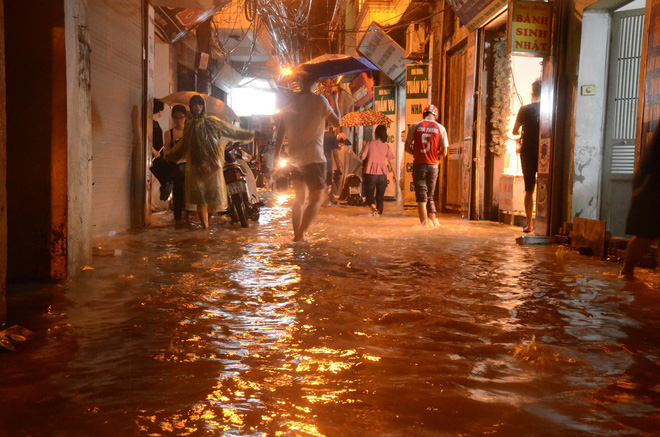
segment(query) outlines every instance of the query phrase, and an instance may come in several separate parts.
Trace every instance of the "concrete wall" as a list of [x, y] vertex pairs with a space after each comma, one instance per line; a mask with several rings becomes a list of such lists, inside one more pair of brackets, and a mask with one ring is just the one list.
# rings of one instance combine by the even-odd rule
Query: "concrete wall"
[[68, 211], [67, 256], [67, 268], [69, 277], [77, 274], [86, 265], [91, 264], [92, 254], [92, 177], [91, 173], [92, 149], [90, 76], [90, 48], [87, 15], [87, 0], [65, 0], [65, 21], [67, 64], [66, 78], [67, 82], [67, 99], [68, 153], [67, 157], [68, 193], [67, 207]]
[[64, 9], [62, 0], [51, 0], [32, 4], [28, 8], [24, 3], [12, 1], [4, 3], [5, 21], [7, 111], [7, 186], [8, 266], [8, 279], [56, 279], [66, 276], [66, 230], [63, 222], [66, 218], [66, 94], [64, 26]]
[[[583, 16], [581, 46], [575, 113], [575, 142], [573, 158], [573, 175], [571, 217], [575, 216], [590, 219], [600, 219], [600, 197], [603, 160], [603, 145], [606, 111], [607, 86], [610, 32], [610, 15], [606, 10], [585, 11]], [[581, 86], [595, 85], [596, 94], [592, 96], [580, 96]]]

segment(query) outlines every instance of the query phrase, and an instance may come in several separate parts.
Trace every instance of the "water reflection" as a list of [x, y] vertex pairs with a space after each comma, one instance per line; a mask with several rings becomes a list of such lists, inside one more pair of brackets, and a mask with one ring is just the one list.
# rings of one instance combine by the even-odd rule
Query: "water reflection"
[[[375, 219], [358, 207], [324, 208], [306, 244], [291, 244], [289, 195], [278, 195], [263, 212], [259, 225], [246, 229], [218, 224], [209, 232], [161, 227], [110, 240], [106, 244], [123, 251], [119, 257], [95, 258], [94, 268], [66, 285], [25, 288], [13, 301], [38, 336], [19, 353], [2, 355], [7, 371], [0, 374], [0, 435], [71, 435], [82, 429], [88, 435], [223, 435], [227, 436], [452, 435], [582, 435], [652, 434], [660, 428], [658, 299], [651, 274], [645, 284], [623, 284], [614, 277], [618, 266], [590, 260], [558, 247], [522, 247], [514, 245], [515, 229], [491, 223], [469, 223], [445, 216], [442, 228], [430, 230], [416, 226], [416, 218], [395, 211]], [[43, 309], [30, 308], [30, 302], [47, 302]]]

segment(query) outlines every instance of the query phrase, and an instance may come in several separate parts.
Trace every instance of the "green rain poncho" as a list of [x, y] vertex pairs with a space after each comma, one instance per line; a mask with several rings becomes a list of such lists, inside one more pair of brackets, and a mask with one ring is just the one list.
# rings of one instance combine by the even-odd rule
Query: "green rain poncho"
[[203, 204], [208, 205], [209, 214], [227, 209], [228, 202], [225, 183], [222, 169], [224, 164], [224, 151], [227, 144], [232, 141], [249, 141], [253, 139], [254, 133], [234, 126], [212, 116], [203, 116], [187, 122], [182, 138], [165, 156], [167, 160], [175, 162], [184, 157], [186, 158], [185, 190], [186, 203], [198, 205]]

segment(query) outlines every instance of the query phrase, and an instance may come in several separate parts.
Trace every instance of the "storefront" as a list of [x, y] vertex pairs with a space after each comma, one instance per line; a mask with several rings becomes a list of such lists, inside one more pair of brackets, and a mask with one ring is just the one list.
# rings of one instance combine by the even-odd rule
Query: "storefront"
[[[501, 220], [509, 223], [523, 212], [523, 182], [519, 156], [516, 152], [516, 136], [511, 132], [520, 106], [531, 103], [531, 83], [538, 78], [542, 81], [539, 151], [539, 166], [535, 212], [537, 216], [537, 234], [544, 235], [551, 233], [550, 215], [553, 203], [561, 210], [560, 201], [552, 197], [553, 183], [561, 181], [561, 177], [553, 177], [554, 172], [561, 172], [561, 158], [553, 148], [556, 131], [557, 92], [556, 79], [557, 48], [552, 42], [557, 31], [559, 11], [554, 3], [536, 2], [493, 2], [479, 5], [448, 1], [461, 23], [443, 43], [443, 52], [446, 62], [444, 74], [444, 112], [443, 123], [447, 129], [450, 145], [444, 175], [445, 188], [442, 200], [444, 212], [458, 212], [462, 218], [474, 220]], [[541, 11], [527, 10], [515, 16], [509, 12], [513, 4], [530, 4]]]

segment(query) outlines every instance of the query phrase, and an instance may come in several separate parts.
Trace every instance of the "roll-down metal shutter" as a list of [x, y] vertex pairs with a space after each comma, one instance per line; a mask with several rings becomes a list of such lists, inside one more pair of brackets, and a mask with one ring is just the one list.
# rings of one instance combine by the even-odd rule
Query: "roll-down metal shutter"
[[142, 7], [141, 0], [89, 0], [89, 29], [91, 41], [91, 94], [92, 98], [93, 174], [93, 236], [100, 236], [131, 229], [131, 183], [144, 183], [138, 180], [131, 182], [136, 159], [142, 151], [142, 136], [143, 64]]

